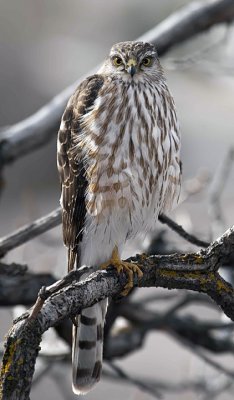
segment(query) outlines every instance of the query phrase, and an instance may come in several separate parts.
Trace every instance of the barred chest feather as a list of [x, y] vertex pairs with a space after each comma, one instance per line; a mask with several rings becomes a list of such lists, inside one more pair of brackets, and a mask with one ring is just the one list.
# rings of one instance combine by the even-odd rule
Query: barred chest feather
[[[99, 229], [109, 231], [110, 241], [116, 241], [121, 236], [123, 242], [127, 239], [154, 228], [160, 210], [171, 206], [179, 191], [180, 170], [179, 159], [180, 141], [174, 104], [165, 82], [156, 84], [146, 80], [142, 81], [125, 81], [115, 78], [104, 84], [92, 109], [84, 116], [81, 124], [83, 133], [76, 145], [82, 152], [85, 159], [86, 175], [89, 183], [86, 198], [87, 215], [86, 220], [86, 229], [89, 237]], [[111, 224], [111, 230], [107, 226]]]

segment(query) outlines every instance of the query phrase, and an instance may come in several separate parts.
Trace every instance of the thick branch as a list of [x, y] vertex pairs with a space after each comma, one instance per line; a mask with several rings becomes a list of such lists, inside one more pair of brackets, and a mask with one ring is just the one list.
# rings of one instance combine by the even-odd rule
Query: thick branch
[[[211, 0], [207, 2], [198, 2], [192, 3], [170, 16], [159, 25], [143, 35], [138, 40], [148, 41], [156, 44], [159, 55], [163, 55], [167, 51], [173, 46], [184, 41], [191, 37], [208, 29], [214, 25], [219, 23], [230, 22], [234, 17], [234, 4], [233, 0]], [[2, 140], [0, 143], [0, 166], [10, 162], [48, 143], [54, 136], [57, 132], [62, 113], [69, 98], [77, 86], [84, 78], [84, 76], [58, 95], [33, 115], [1, 132]], [[96, 72], [97, 68], [86, 74], [89, 75]]]
[[[35, 319], [26, 320], [27, 315], [17, 321], [8, 334], [1, 372], [1, 399], [28, 399], [36, 359], [42, 334], [49, 328], [69, 316], [79, 314], [83, 308], [86, 308], [106, 297], [113, 297], [120, 294], [127, 282], [127, 276], [123, 274], [119, 275], [113, 267], [105, 271], [98, 271], [91, 275], [83, 282], [74, 283], [74, 273], [69, 285], [52, 294], [46, 301]], [[233, 244], [234, 238], [234, 227], [228, 231], [205, 251], [197, 253], [183, 255], [157, 256], [137, 256], [129, 260], [138, 264], [143, 272], [143, 277], [140, 282], [134, 281], [135, 286], [144, 287], [157, 287], [187, 289], [208, 294], [223, 310], [227, 316], [234, 320], [234, 289], [216, 272], [221, 264], [222, 258]], [[78, 277], [81, 272], [77, 271]], [[67, 276], [65, 282], [69, 281]]]

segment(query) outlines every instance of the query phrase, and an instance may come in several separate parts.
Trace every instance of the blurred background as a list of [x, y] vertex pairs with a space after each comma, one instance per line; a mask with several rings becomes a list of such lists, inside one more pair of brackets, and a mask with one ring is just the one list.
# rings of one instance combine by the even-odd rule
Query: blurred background
[[[29, 116], [67, 86], [99, 64], [108, 53], [112, 43], [135, 39], [153, 27], [177, 9], [191, 2], [187, 0], [141, 0], [116, 1], [98, 0], [91, 2], [80, 0], [70, 0], [66, 2], [55, 0], [0, 0], [0, 126], [8, 126]], [[165, 70], [169, 85], [175, 99], [183, 137], [182, 147], [183, 173], [184, 183], [198, 174], [210, 182], [218, 166], [234, 143], [234, 28], [231, 24], [216, 27], [205, 33], [174, 48], [161, 60]], [[56, 138], [48, 145], [6, 167], [4, 174], [5, 186], [0, 201], [0, 232], [2, 236], [52, 210], [59, 205], [60, 190], [56, 165]], [[148, 335], [144, 348], [119, 363], [130, 374], [143, 374], [155, 379], [187, 380], [204, 370], [204, 366], [198, 359], [169, 336], [159, 332]], [[59, 227], [9, 253], [5, 258], [6, 262], [16, 261], [28, 265], [35, 271], [51, 271], [58, 277], [65, 272], [65, 252]], [[209, 240], [212, 238], [212, 226], [209, 213], [209, 188], [181, 204], [172, 216], [186, 228]], [[55, 365], [46, 372], [46, 376], [35, 384], [32, 390], [32, 399], [74, 399], [70, 386], [70, 365]], [[86, 396], [87, 400], [109, 398], [116, 399], [123, 398], [135, 400], [150, 399], [150, 395], [133, 386], [109, 382], [103, 379], [94, 391]], [[232, 225], [234, 220], [234, 196], [233, 183], [234, 173], [232, 169], [222, 198], [223, 230]], [[12, 319], [12, 311], [0, 309], [0, 341], [4, 338]], [[188, 391], [184, 394], [167, 393], [165, 399], [193, 400], [201, 397]], [[141, 249], [138, 242], [130, 245], [125, 255]], [[233, 398], [232, 394], [224, 393], [220, 399], [227, 400]], [[171, 241], [176, 240], [175, 236], [171, 235]], [[194, 312], [203, 312], [197, 307]]]

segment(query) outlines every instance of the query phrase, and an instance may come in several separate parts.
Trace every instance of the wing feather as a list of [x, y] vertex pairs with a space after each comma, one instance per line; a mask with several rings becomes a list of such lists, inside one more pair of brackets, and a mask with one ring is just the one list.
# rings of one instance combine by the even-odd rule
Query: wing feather
[[74, 269], [74, 263], [79, 251], [78, 245], [82, 239], [84, 225], [86, 213], [85, 196], [87, 185], [82, 151], [78, 152], [74, 152], [74, 140], [83, 132], [80, 124], [82, 116], [88, 112], [93, 105], [104, 82], [103, 76], [99, 75], [93, 75], [82, 82], [77, 89], [69, 101], [62, 117], [60, 129], [58, 133], [58, 141], [57, 162], [61, 185], [62, 194], [61, 195], [62, 217], [63, 237], [64, 243], [68, 248], [68, 270]]

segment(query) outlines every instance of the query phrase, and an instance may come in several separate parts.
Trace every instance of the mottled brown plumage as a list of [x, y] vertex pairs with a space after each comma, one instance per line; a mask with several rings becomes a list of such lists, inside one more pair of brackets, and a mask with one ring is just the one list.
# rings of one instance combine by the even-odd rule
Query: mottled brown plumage
[[62, 222], [64, 243], [68, 248], [68, 271], [73, 269], [76, 256], [79, 256], [78, 244], [82, 240], [82, 236], [86, 212], [85, 201], [85, 192], [87, 188], [87, 180], [85, 175], [84, 162], [82, 151], [74, 151], [75, 142], [82, 131], [81, 125], [81, 118], [89, 109], [93, 104], [103, 83], [103, 77], [95, 75], [82, 82], [75, 93], [70, 99], [62, 118], [62, 124], [58, 133], [58, 150], [57, 154], [58, 166], [62, 188]]
[[[62, 188], [61, 204], [63, 212], [63, 230], [64, 242], [68, 249], [68, 269], [78, 268], [82, 265], [104, 267], [111, 261], [120, 273], [123, 269], [129, 275], [129, 283], [122, 294], [127, 294], [132, 285], [133, 273], [137, 273], [141, 278], [141, 272], [136, 265], [123, 263], [120, 259], [120, 254], [127, 240], [154, 229], [160, 212], [171, 209], [177, 202], [180, 190], [181, 165], [180, 160], [180, 138], [173, 98], [169, 92], [155, 48], [152, 44], [140, 42], [123, 42], [113, 46], [108, 57], [97, 74], [90, 77], [83, 81], [69, 101], [63, 116], [58, 137], [58, 166]], [[74, 327], [73, 354], [73, 388], [76, 393], [87, 393], [100, 378], [102, 363], [103, 329], [107, 299], [81, 312], [78, 327]]]

